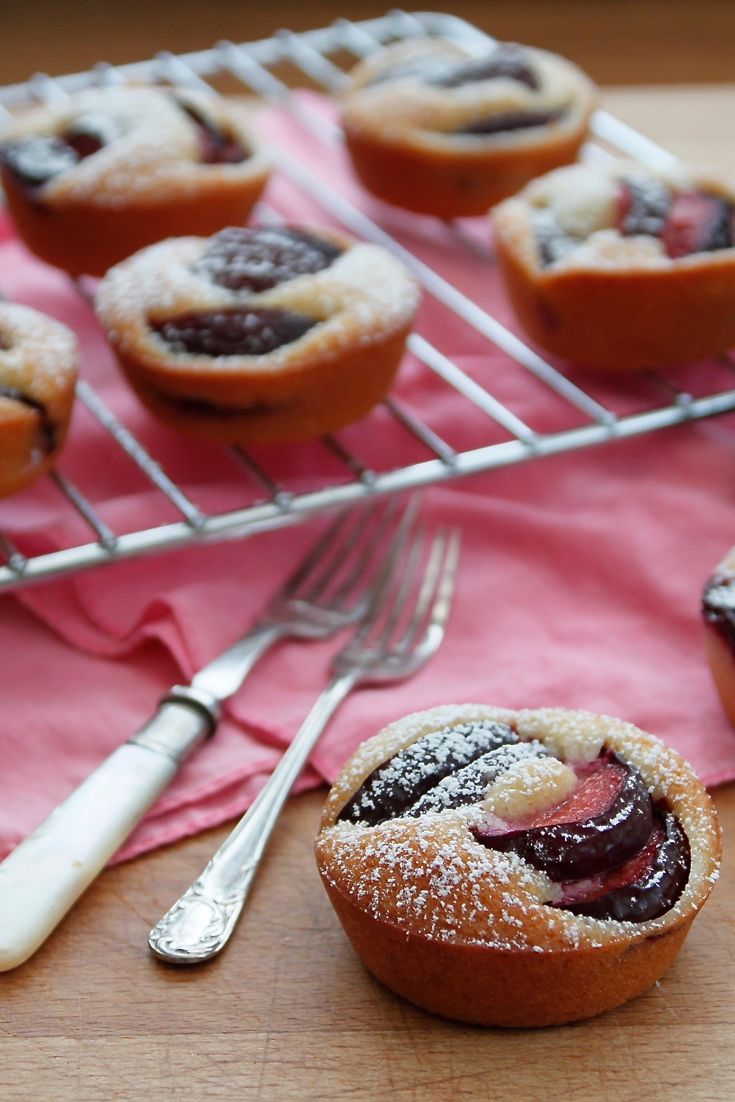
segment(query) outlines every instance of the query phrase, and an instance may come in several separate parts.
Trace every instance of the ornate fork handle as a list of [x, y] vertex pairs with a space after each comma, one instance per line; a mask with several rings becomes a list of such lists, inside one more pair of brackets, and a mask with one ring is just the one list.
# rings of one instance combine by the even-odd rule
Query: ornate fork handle
[[151, 930], [149, 944], [154, 953], [162, 959], [181, 964], [202, 962], [216, 955], [226, 944], [238, 920], [266, 846], [282, 808], [309, 755], [332, 715], [359, 680], [358, 671], [348, 671], [334, 678], [318, 699], [269, 779], [250, 808], [214, 855], [201, 874]]

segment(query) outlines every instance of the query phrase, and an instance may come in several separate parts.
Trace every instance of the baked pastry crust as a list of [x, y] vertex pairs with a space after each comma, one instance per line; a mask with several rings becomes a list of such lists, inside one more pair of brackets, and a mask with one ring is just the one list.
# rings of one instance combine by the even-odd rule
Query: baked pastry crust
[[705, 585], [702, 604], [706, 653], [715, 685], [725, 712], [731, 724], [735, 727], [735, 548], [732, 548], [718, 565]]
[[[458, 85], [441, 86], [428, 82], [415, 66], [424, 64], [444, 68], [477, 60], [460, 45], [435, 39], [418, 39], [391, 45], [370, 56], [353, 70], [341, 100], [341, 119], [348, 150], [360, 181], [368, 190], [385, 201], [410, 210], [446, 218], [484, 214], [492, 204], [518, 190], [528, 179], [575, 159], [586, 134], [595, 99], [595, 89], [585, 74], [570, 62], [546, 51], [523, 47], [523, 63], [537, 87], [509, 77], [478, 79]], [[509, 125], [497, 132], [472, 132], [471, 127], [503, 118]], [[520, 118], [550, 113], [550, 121], [530, 126]]]
[[[735, 248], [729, 247], [670, 258], [658, 238], [646, 234], [621, 235], [615, 224], [620, 188], [626, 178], [662, 184], [676, 195], [698, 190], [733, 203], [735, 192], [725, 181], [686, 166], [663, 173], [621, 162], [608, 166], [578, 165], [562, 168], [528, 184], [519, 194], [499, 204], [492, 213], [496, 248], [511, 303], [524, 329], [542, 348], [587, 369], [616, 373], [686, 363], [721, 353], [735, 344]], [[543, 263], [539, 235], [561, 225], [577, 238], [576, 246], [548, 264]]]
[[[717, 874], [720, 845], [716, 815], [707, 793], [685, 760], [658, 740], [621, 721], [584, 712], [555, 709], [512, 711], [481, 705], [439, 707], [400, 719], [363, 744], [344, 768], [329, 794], [316, 843], [317, 864], [329, 897], [355, 949], [371, 972], [391, 989], [421, 1007], [451, 1018], [485, 1025], [534, 1026], [557, 1024], [594, 1015], [627, 1001], [654, 983], [674, 959]], [[691, 865], [684, 890], [672, 907], [658, 917], [642, 922], [590, 918], [553, 905], [554, 887], [547, 877], [515, 854], [493, 850], [478, 842], [470, 829], [483, 808], [460, 807], [414, 817], [399, 816], [375, 825], [339, 820], [340, 813], [374, 769], [423, 736], [450, 727], [487, 720], [512, 726], [521, 740], [537, 739], [557, 756], [577, 761], [595, 758], [603, 745], [640, 770], [654, 800], [665, 801], [682, 826], [691, 847]]]
[[[404, 267], [386, 250], [322, 228], [299, 231], [333, 246], [340, 253], [322, 270], [286, 277], [264, 290], [233, 289], [214, 283], [200, 264], [216, 239], [181, 238], [154, 245], [112, 269], [98, 289], [97, 312], [127, 377], [144, 404], [160, 419], [193, 435], [220, 442], [272, 442], [309, 440], [359, 419], [381, 400], [392, 384], [419, 302], [419, 289]], [[314, 323], [303, 335], [263, 355], [202, 355], [173, 351], [156, 331], [166, 320], [196, 312], [225, 313], [232, 311], [287, 311]], [[225, 234], [266, 232], [229, 230]]]
[[0, 303], [0, 497], [6, 496], [24, 487], [53, 466], [64, 443], [73, 405], [78, 359], [76, 337], [67, 327], [31, 308], [11, 303]]
[[[23, 241], [34, 254], [74, 275], [102, 275], [111, 266], [144, 246], [173, 235], [213, 233], [224, 226], [244, 222], [261, 193], [270, 173], [270, 158], [251, 128], [252, 111], [241, 102], [175, 89], [118, 86], [85, 90], [58, 104], [33, 109], [21, 115], [3, 141], [4, 148], [36, 138], [62, 137], [81, 125], [104, 138], [102, 146], [44, 182], [29, 187], [8, 165], [7, 155], [0, 171], [11, 216]], [[238, 162], [207, 162], [201, 140], [218, 136], [242, 147], [247, 156]]]

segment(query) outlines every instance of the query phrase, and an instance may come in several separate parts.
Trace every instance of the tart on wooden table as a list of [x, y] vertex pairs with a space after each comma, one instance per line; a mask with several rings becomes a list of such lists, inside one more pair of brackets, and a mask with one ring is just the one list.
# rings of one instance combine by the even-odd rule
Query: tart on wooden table
[[20, 115], [0, 146], [0, 173], [9, 209], [21, 239], [34, 254], [74, 275], [101, 275], [115, 263], [144, 246], [177, 234], [210, 234], [227, 225], [245, 221], [267, 182], [271, 161], [250, 127], [251, 110], [237, 102], [177, 89], [115, 86], [85, 90], [52, 105], [36, 107]]
[[0, 302], [0, 497], [4, 497], [22, 488], [53, 467], [65, 440], [73, 405], [78, 366], [78, 352], [76, 337], [66, 326], [34, 309], [7, 302]]
[[717, 875], [720, 847], [719, 830], [712, 802], [688, 763], [659, 740], [618, 719], [562, 709], [509, 711], [484, 705], [443, 706], [398, 720], [361, 746], [345, 766], [328, 797], [316, 845], [318, 867], [333, 906], [351, 942], [370, 972], [395, 992], [424, 1009], [464, 1022], [500, 1026], [546, 1026], [588, 1017], [624, 1003], [653, 984], [673, 962]]
[[585, 138], [595, 101], [595, 89], [584, 73], [565, 59], [543, 50], [507, 43], [490, 43], [479, 53], [449, 41], [421, 38], [388, 46], [367, 58], [353, 70], [341, 100], [341, 119], [347, 146], [358, 178], [369, 191], [385, 201], [410, 210], [446, 218], [485, 214], [492, 204], [513, 193], [533, 177], [574, 160]]
[[525, 331], [543, 348], [586, 368], [620, 372], [685, 363], [722, 353], [735, 344], [735, 191], [729, 182], [684, 165], [662, 174], [637, 164], [619, 162], [608, 166], [578, 165], [561, 168], [528, 184], [518, 195], [499, 204], [493, 213], [496, 247], [512, 305]]
[[138, 253], [111, 270], [99, 286], [97, 312], [128, 379], [143, 403], [162, 421], [191, 434], [222, 443], [298, 442], [331, 432], [360, 418], [384, 397], [393, 382], [419, 302], [419, 289], [404, 267], [388, 251], [327, 229], [274, 226], [255, 228], [230, 227], [210, 238], [192, 237], [168, 240]]

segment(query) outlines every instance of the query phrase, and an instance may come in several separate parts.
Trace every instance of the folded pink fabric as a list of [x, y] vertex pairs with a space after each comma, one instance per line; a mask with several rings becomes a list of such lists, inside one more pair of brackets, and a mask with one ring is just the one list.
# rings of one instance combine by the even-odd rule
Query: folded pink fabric
[[[496, 471], [429, 490], [423, 507], [428, 521], [461, 525], [464, 535], [460, 581], [447, 641], [428, 669], [399, 687], [362, 690], [347, 700], [311, 760], [300, 787], [330, 780], [358, 743], [395, 717], [438, 704], [474, 700], [512, 707], [555, 705], [612, 713], [661, 736], [686, 755], [710, 785], [735, 778], [735, 736], [721, 712], [704, 657], [698, 610], [702, 584], [734, 539], [732, 466], [735, 422], [730, 416]], [[322, 520], [287, 530], [130, 561], [22, 591], [4, 601], [0, 640], [4, 656], [0, 789], [0, 857], [8, 851], [108, 753], [144, 722], [169, 684], [186, 679], [243, 631], [314, 539]], [[121, 860], [230, 818], [247, 807], [324, 684], [331, 656], [343, 639], [321, 643], [287, 643], [270, 653], [228, 707], [216, 737], [196, 755], [117, 856]], [[9, 297], [40, 308], [75, 327], [83, 343], [83, 374], [199, 507], [211, 512], [236, 507], [247, 499], [242, 472], [218, 449], [183, 440], [148, 417], [122, 382], [90, 311], [60, 274], [30, 259], [4, 222], [0, 226], [0, 290]], [[313, 145], [284, 114], [272, 112], [266, 129], [476, 301], [514, 325], [495, 271], [484, 256], [459, 247], [449, 228], [379, 207], [352, 180], [341, 149]], [[178, 519], [87, 413], [79, 407], [60, 469], [80, 485], [115, 532], [132, 531]], [[553, 431], [585, 421], [427, 296], [418, 329], [538, 431]], [[408, 355], [395, 393], [453, 446], [462, 450], [504, 439], [504, 432]], [[0, 524], [29, 554], [89, 539], [51, 485], [43, 483], [0, 504]], [[344, 432], [343, 438], [367, 463], [383, 469], [427, 458], [382, 409]], [[325, 447], [316, 445], [262, 450], [268, 468], [293, 489], [341, 477]], [[326, 213], [279, 176], [269, 188], [268, 199], [290, 222], [328, 221]], [[616, 387], [585, 379], [585, 387], [624, 411], [653, 401], [638, 380]], [[680, 377], [696, 390], [696, 372], [685, 370]], [[484, 239], [482, 219], [467, 230]]]

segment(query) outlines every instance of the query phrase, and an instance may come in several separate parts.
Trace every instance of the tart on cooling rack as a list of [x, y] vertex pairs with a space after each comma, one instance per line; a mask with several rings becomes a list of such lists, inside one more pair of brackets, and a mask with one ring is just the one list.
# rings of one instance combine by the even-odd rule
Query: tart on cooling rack
[[340, 774], [328, 797], [316, 845], [318, 866], [329, 897], [351, 941], [368, 969], [392, 990], [427, 1010], [471, 1023], [506, 1026], [543, 1026], [585, 1018], [621, 1004], [652, 985], [674, 960], [717, 875], [720, 843], [713, 803], [687, 762], [657, 739], [620, 720], [562, 709], [511, 711], [480, 705], [438, 707], [396, 722], [362, 745]]
[[615, 372], [685, 363], [722, 353], [735, 344], [735, 247], [733, 207], [735, 192], [730, 184], [686, 166], [659, 173], [637, 164], [619, 162], [610, 166], [573, 166], [562, 168], [528, 184], [520, 194], [501, 203], [493, 212], [496, 247], [512, 304], [523, 327], [540, 346], [586, 368]]
[[110, 266], [144, 246], [172, 235], [212, 233], [228, 224], [244, 222], [263, 189], [269, 175], [269, 159], [250, 128], [250, 112], [241, 104], [176, 89], [115, 86], [85, 90], [53, 105], [35, 108], [21, 115], [0, 146], [0, 173], [12, 217], [23, 241], [34, 255], [73, 274], [102, 275]]
[[713, 678], [725, 712], [731, 722], [735, 727], [735, 549], [731, 549], [716, 568], [704, 587], [702, 602], [702, 612], [705, 628], [705, 640], [706, 652]]
[[347, 147], [360, 182], [373, 194], [402, 208], [446, 218], [487, 213], [488, 207], [517, 190], [532, 177], [574, 160], [584, 139], [595, 100], [595, 91], [589, 79], [573, 64], [547, 51], [505, 43], [492, 44], [480, 55], [452, 42], [422, 38], [385, 47], [355, 67], [341, 101], [341, 116]]
[[150, 247], [112, 269], [100, 285], [97, 302], [99, 316], [128, 379], [145, 405], [159, 418], [177, 428], [213, 441], [246, 443], [307, 440], [359, 419], [385, 396], [395, 376], [419, 302], [419, 291], [409, 273], [388, 251], [327, 229], [265, 228], [227, 228], [211, 238], [178, 238]]
[[64, 443], [73, 406], [78, 357], [76, 337], [67, 327], [37, 311], [20, 305], [0, 301], [0, 497], [4, 497], [27, 485], [53, 466]]

